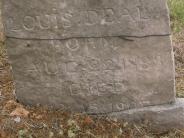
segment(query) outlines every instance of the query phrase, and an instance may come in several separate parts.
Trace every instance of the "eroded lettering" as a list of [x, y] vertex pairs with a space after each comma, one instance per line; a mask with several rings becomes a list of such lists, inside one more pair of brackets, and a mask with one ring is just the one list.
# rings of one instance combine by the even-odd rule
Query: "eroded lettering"
[[[111, 7], [107, 7], [105, 6], [100, 8], [94, 7], [93, 8], [85, 7], [85, 6], [89, 5], [85, 2], [81, 2], [83, 3], [83, 8], [79, 8], [82, 7], [78, 5], [68, 10], [66, 10], [67, 5], [67, 1], [62, 1], [60, 2], [62, 3], [54, 5], [57, 7], [53, 7], [53, 13], [41, 13], [33, 15], [25, 15], [21, 21], [22, 27], [20, 25], [20, 30], [33, 31], [47, 30], [52, 29], [53, 31], [57, 31], [57, 29], [61, 29], [65, 34], [65, 31], [74, 27], [78, 27], [97, 26], [106, 26], [104, 25], [114, 26], [122, 24], [123, 22], [128, 23], [130, 23], [136, 25], [137, 22], [144, 21], [148, 18], [145, 13], [146, 11], [142, 3], [138, 1], [135, 3], [140, 3], [138, 4], [137, 4], [133, 7], [128, 7], [121, 2], [120, 1], [119, 7], [114, 8], [113, 6]], [[82, 3], [79, 1], [73, 3], [77, 4]], [[15, 24], [13, 19], [13, 25]], [[12, 30], [13, 32], [13, 28], [9, 28]]]

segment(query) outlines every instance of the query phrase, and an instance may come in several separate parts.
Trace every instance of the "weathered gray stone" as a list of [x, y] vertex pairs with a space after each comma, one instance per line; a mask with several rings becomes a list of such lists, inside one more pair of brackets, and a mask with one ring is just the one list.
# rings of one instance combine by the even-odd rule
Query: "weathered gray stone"
[[174, 87], [173, 62], [171, 53], [170, 36], [162, 36], [160, 37], [132, 38], [134, 37], [125, 39], [116, 37], [100, 38], [89, 38], [62, 40], [41, 40], [37, 41], [33, 40], [29, 40], [7, 39], [7, 41], [9, 56], [12, 62], [17, 90], [17, 98], [22, 102], [30, 104], [34, 104], [38, 103], [52, 105], [56, 107], [66, 107], [74, 111], [85, 111], [88, 113], [105, 113], [125, 110], [131, 108], [162, 104], [173, 102], [175, 101]]
[[3, 16], [9, 56], [13, 67], [14, 76], [16, 84], [16, 95], [18, 100], [26, 104], [35, 105], [39, 103], [43, 105], [48, 105], [73, 111], [84, 112], [91, 114], [105, 114], [132, 121], [139, 121], [145, 119], [151, 121], [156, 126], [160, 125], [160, 127], [167, 125], [166, 129], [171, 126], [180, 128], [183, 127], [184, 118], [183, 115], [184, 111], [183, 100], [175, 102], [174, 67], [173, 56], [170, 37], [169, 16], [166, 0], [51, 0], [3, 0]]
[[51, 0], [3, 0], [3, 13], [4, 21], [5, 25], [6, 35], [10, 37], [22, 38], [53, 39], [61, 39], [75, 37], [91, 37], [114, 36], [135, 36], [139, 37], [151, 35], [166, 35], [170, 34], [168, 8], [167, 10], [166, 1], [168, 0]]
[[144, 108], [128, 110], [126, 111], [109, 114], [109, 116], [121, 119], [123, 119], [130, 122], [136, 122], [140, 124], [147, 122], [149, 122], [151, 127], [153, 131], [165, 131], [169, 129], [179, 129], [184, 128], [184, 99], [177, 99], [175, 103], [157, 106], [144, 107]]

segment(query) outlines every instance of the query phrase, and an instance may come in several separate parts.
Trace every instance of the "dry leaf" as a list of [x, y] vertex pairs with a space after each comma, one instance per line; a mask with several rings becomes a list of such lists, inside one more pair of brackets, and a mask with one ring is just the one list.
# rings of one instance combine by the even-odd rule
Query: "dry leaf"
[[10, 115], [11, 116], [17, 116], [24, 117], [28, 117], [29, 113], [29, 111], [28, 111], [22, 107], [19, 107], [15, 109]]
[[87, 116], [84, 120], [84, 124], [89, 125], [93, 123], [94, 123], [94, 122], [91, 117]]

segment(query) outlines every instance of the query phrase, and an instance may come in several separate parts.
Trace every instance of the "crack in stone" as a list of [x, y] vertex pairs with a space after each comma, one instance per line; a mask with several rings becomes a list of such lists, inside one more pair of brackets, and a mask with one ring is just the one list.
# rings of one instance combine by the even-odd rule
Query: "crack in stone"
[[60, 38], [52, 38], [54, 39], [48, 38], [28, 38], [18, 37], [10, 36], [6, 35], [6, 38], [18, 39], [27, 40], [33, 40], [37, 41], [42, 40], [63, 40], [76, 39], [95, 38], [107, 38], [118, 37], [125, 40], [130, 41], [135, 41], [131, 38], [140, 38], [153, 37], [157, 37], [168, 36], [172, 35], [169, 33], [167, 34], [159, 34], [153, 35], [137, 36], [122, 35], [112, 36], [92, 36], [80, 37], [76, 37]]

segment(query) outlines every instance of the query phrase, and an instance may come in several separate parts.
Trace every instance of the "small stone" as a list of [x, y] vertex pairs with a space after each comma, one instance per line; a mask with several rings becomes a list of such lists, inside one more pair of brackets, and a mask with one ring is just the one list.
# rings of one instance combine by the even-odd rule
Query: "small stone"
[[16, 117], [15, 119], [14, 117], [14, 120], [16, 123], [20, 123], [21, 122], [21, 118], [20, 117]]

